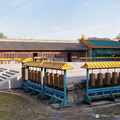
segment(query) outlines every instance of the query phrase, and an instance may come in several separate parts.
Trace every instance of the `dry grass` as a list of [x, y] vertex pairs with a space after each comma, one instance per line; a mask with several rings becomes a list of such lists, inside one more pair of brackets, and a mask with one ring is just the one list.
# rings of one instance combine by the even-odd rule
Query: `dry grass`
[[0, 93], [0, 120], [33, 120], [39, 116], [42, 118], [44, 114], [45, 113], [40, 112], [42, 113], [38, 113], [34, 111], [35, 106], [28, 101], [28, 100], [21, 97], [22, 96], [12, 94]]
[[[19, 90], [18, 92], [14, 93], [16, 92], [1, 93], [0, 91], [0, 120], [89, 120], [96, 120], [95, 114], [106, 115], [120, 115], [120, 103], [115, 103], [113, 102], [112, 104], [91, 106], [72, 108], [60, 110], [53, 109], [53, 108], [37, 100], [33, 97], [25, 93], [21, 93], [20, 92]], [[115, 120], [117, 119], [114, 117], [102, 117], [100, 116], [100, 120]], [[19, 93], [20, 93], [19, 96], [18, 94], [15, 93]], [[119, 118], [116, 118], [119, 119], [120, 117]]]

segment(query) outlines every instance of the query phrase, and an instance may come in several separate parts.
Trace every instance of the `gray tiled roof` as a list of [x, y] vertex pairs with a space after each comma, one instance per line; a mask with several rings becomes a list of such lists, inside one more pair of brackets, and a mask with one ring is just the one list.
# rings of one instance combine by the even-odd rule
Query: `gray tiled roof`
[[4, 41], [6, 42], [0, 41], [0, 50], [87, 50], [87, 48], [83, 45], [80, 43], [54, 43], [38, 42], [12, 42]]

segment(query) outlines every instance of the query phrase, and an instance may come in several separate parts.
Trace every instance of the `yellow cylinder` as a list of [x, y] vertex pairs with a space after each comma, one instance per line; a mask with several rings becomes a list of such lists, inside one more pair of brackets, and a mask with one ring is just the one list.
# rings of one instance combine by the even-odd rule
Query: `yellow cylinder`
[[90, 86], [93, 87], [95, 86], [95, 75], [96, 74], [92, 73], [90, 75]]
[[54, 74], [54, 87], [57, 87], [58, 89], [59, 85], [59, 74]]
[[98, 73], [97, 76], [98, 83], [97, 81], [98, 85], [99, 86], [103, 86], [103, 73]]
[[112, 75], [112, 83], [113, 85], [117, 85], [118, 84], [117, 73], [118, 72], [113, 72]]
[[105, 73], [105, 85], [110, 85], [110, 73]]
[[62, 89], [64, 88], [64, 75], [59, 75], [59, 88]]
[[52, 73], [50, 73], [50, 86], [52, 86], [53, 88], [54, 84], [54, 74]]
[[50, 86], [50, 73], [48, 71], [45, 75], [46, 79], [46, 85], [49, 86]]

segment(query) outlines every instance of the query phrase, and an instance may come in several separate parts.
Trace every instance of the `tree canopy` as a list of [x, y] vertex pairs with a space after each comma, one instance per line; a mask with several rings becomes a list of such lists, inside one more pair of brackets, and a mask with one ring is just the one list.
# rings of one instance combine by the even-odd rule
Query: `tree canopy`
[[8, 37], [6, 36], [2, 33], [0, 33], [0, 39], [6, 39]]
[[118, 34], [116, 38], [116, 39], [120, 39], [120, 34]]

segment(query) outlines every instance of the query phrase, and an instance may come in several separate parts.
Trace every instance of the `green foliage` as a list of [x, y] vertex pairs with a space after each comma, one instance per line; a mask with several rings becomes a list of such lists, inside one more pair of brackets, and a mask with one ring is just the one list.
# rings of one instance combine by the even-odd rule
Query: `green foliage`
[[118, 34], [116, 38], [116, 39], [120, 39], [120, 34]]
[[6, 39], [8, 37], [6, 36], [2, 33], [0, 33], [0, 39]]

